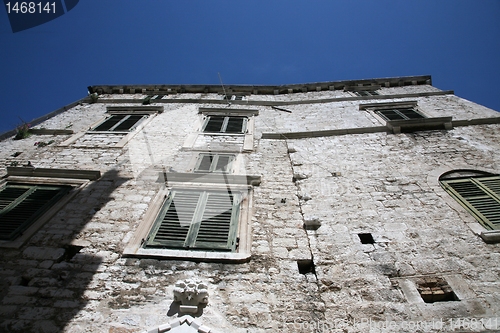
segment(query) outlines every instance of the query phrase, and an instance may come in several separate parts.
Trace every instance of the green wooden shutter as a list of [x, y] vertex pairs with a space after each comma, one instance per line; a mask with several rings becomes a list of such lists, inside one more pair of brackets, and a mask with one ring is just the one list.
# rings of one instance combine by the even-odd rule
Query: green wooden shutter
[[442, 180], [441, 183], [446, 190], [460, 203], [481, 223], [488, 229], [500, 229], [500, 176], [494, 176], [492, 177], [483, 177], [458, 179]]
[[208, 192], [207, 194], [202, 216], [192, 247], [194, 248], [218, 250], [234, 250], [236, 247], [236, 236], [238, 224], [239, 206], [239, 194], [235, 195], [225, 192]]
[[167, 247], [174, 248], [183, 248], [187, 246], [185, 242], [188, 234], [193, 222], [200, 196], [200, 192], [190, 191], [172, 191], [163, 206], [151, 231], [145, 246]]
[[5, 240], [13, 240], [21, 234], [34, 222], [64, 195], [72, 188], [68, 186], [28, 185], [14, 184], [8, 184], [0, 191], [0, 239]]
[[240, 195], [226, 192], [174, 190], [165, 202], [155, 222], [145, 245], [147, 247], [175, 248], [226, 251], [230, 251], [236, 248], [236, 241], [239, 212]]

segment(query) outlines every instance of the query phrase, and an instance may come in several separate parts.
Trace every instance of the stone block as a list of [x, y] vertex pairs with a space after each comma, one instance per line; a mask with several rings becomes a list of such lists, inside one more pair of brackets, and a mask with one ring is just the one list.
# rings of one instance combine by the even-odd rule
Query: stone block
[[61, 259], [64, 255], [65, 249], [61, 248], [57, 248], [39, 247], [30, 246], [23, 251], [23, 257], [30, 259], [45, 260], [54, 260], [56, 261]]

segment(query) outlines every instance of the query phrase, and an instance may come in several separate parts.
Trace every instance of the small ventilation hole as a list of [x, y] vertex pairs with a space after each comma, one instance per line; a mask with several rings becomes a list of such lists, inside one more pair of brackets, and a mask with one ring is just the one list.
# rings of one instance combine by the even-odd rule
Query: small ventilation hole
[[359, 233], [358, 236], [362, 244], [374, 244], [375, 242], [373, 238], [371, 233]]
[[78, 253], [85, 247], [82, 246], [72, 245], [68, 245], [64, 247], [65, 249], [65, 253], [63, 259], [65, 261], [69, 261]]
[[301, 274], [314, 273], [315, 275], [315, 266], [313, 260], [308, 259], [306, 260], [297, 260], [297, 263], [300, 275]]
[[22, 277], [20, 283], [18, 283], [22, 286], [28, 286], [31, 279], [24, 277]]
[[421, 279], [417, 281], [417, 289], [420, 295], [425, 303], [443, 302], [454, 301], [460, 301], [452, 289], [444, 279], [439, 277], [427, 277]]

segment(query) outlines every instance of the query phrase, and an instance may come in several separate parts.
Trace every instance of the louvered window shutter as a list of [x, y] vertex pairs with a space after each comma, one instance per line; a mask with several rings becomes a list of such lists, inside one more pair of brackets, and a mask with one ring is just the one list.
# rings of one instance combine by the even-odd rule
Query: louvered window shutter
[[179, 191], [172, 191], [164, 204], [152, 229], [148, 238], [146, 245], [156, 247], [186, 248], [185, 242], [190, 228], [193, 223], [196, 210], [200, 196], [200, 192], [188, 191], [183, 192]]
[[224, 192], [205, 192], [206, 200], [198, 230], [193, 232], [193, 238], [192, 247], [202, 249], [225, 250], [234, 250], [236, 247], [237, 222], [239, 213], [239, 194], [235, 194]]
[[443, 180], [441, 182], [444, 188], [476, 218], [481, 223], [488, 229], [500, 229], [500, 176], [493, 176], [491, 177], [484, 177], [457, 179]]
[[146, 247], [180, 248], [187, 249], [202, 249], [207, 250], [230, 251], [236, 249], [236, 238], [239, 210], [240, 194], [210, 191], [188, 191], [174, 190], [165, 202], [154, 224], [146, 243]]
[[13, 184], [7, 184], [0, 192], [0, 239], [5, 240], [13, 240], [21, 234], [39, 217], [44, 213], [64, 195], [72, 188], [68, 186], [28, 185]]

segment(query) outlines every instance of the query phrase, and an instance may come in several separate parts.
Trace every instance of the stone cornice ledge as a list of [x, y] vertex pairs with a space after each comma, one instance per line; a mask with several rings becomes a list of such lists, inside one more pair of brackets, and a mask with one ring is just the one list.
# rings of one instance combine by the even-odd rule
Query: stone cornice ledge
[[[278, 139], [282, 140], [291, 139], [298, 139], [320, 137], [336, 136], [340, 135], [373, 133], [380, 132], [389, 132], [393, 131], [394, 120], [389, 126], [366, 127], [360, 128], [337, 129], [331, 130], [310, 131], [298, 132], [286, 132], [274, 133], [266, 132], [262, 133], [262, 139]], [[425, 118], [424, 122], [428, 124], [438, 123], [439, 124], [447, 124], [444, 129], [451, 129], [452, 127], [461, 126], [483, 125], [490, 124], [500, 124], [500, 117], [483, 118], [462, 120], [451, 120], [451, 117], [436, 117], [434, 118]]]
[[173, 172], [164, 173], [165, 180], [168, 182], [189, 183], [203, 183], [226, 184], [244, 184], [249, 185], [256, 186], [260, 185], [261, 181], [261, 175], [238, 175], [219, 173], [189, 173]]
[[38, 177], [59, 178], [82, 179], [94, 180], [99, 179], [101, 175], [100, 171], [86, 170], [59, 169], [40, 168], [29, 167], [7, 167], [7, 176], [17, 176]]
[[343, 135], [352, 134], [360, 134], [382, 132], [387, 132], [388, 128], [385, 126], [378, 126], [374, 127], [353, 128], [345, 129], [324, 130], [318, 131], [297, 132], [279, 133], [262, 133], [262, 139], [279, 139], [283, 140], [290, 139], [298, 139], [307, 138], [322, 137]]
[[[293, 101], [273, 101], [251, 100], [246, 100], [242, 101], [232, 100], [230, 101], [231, 105], [244, 105], [267, 106], [295, 105], [310, 104], [316, 104], [349, 101], [393, 99], [406, 98], [412, 98], [421, 97], [438, 96], [454, 94], [454, 90], [446, 90], [448, 91], [427, 92], [404, 94], [385, 95], [365, 96], [341, 97], [317, 99], [304, 99]], [[154, 103], [163, 104], [187, 103], [208, 104], [228, 105], [226, 100], [206, 99], [161, 99], [159, 100], [154, 100]], [[142, 105], [143, 99], [109, 99], [99, 98], [96, 103], [116, 104], [129, 103], [138, 103]]]
[[466, 126], [475, 125], [496, 124], [500, 124], [500, 117], [492, 117], [488, 118], [469, 119], [463, 120], [453, 120], [453, 126]]

